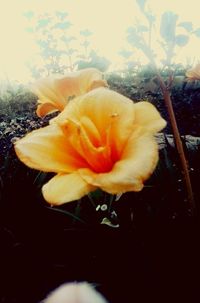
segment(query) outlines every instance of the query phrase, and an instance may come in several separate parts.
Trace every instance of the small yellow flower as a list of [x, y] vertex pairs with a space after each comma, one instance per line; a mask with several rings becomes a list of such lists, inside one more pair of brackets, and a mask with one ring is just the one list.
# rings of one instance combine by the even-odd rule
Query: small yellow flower
[[162, 129], [167, 123], [162, 119], [159, 113], [153, 105], [145, 101], [134, 104], [133, 101], [113, 91], [106, 88], [98, 88], [72, 100], [58, 116], [52, 120], [49, 126], [34, 131], [24, 137], [15, 143], [15, 149], [20, 160], [30, 167], [36, 169], [48, 172], [55, 172], [56, 174], [48, 183], [43, 186], [42, 191], [45, 199], [51, 204], [58, 205], [75, 200], [79, 199], [95, 189], [100, 188], [106, 192], [112, 194], [117, 194], [132, 191], [138, 191], [142, 190], [144, 181], [149, 177], [155, 168], [158, 160], [158, 146], [153, 135]]
[[200, 63], [198, 64], [192, 69], [186, 72], [186, 77], [187, 75], [188, 80], [200, 80]]
[[65, 107], [69, 100], [69, 97], [73, 96], [78, 96], [83, 94], [95, 88], [103, 86], [107, 86], [107, 81], [103, 80], [103, 76], [101, 72], [94, 68], [88, 68], [75, 72], [74, 72], [59, 76], [54, 76], [43, 79], [38, 80], [32, 87], [32, 91], [39, 97], [38, 102], [39, 104], [36, 111], [38, 116], [42, 117], [46, 115], [55, 111], [62, 111]]

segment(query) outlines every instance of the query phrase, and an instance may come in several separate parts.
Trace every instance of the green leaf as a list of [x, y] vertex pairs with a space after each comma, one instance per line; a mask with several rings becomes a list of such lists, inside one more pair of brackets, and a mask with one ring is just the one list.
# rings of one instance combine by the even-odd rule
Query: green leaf
[[137, 3], [141, 10], [144, 10], [145, 4], [146, 4], [146, 0], [136, 0]]
[[72, 48], [71, 48], [67, 50], [66, 53], [66, 54], [70, 56], [74, 54], [76, 51], [76, 49]]
[[60, 29], [65, 30], [63, 29], [68, 29], [72, 24], [70, 22], [66, 21], [67, 22], [60, 22], [56, 23], [54, 27]]
[[27, 31], [25, 32], [33, 33], [34, 31], [35, 30], [31, 27], [27, 27], [25, 30]]
[[67, 44], [68, 44], [72, 41], [76, 40], [77, 39], [73, 36], [69, 36], [65, 37], [67, 36], [62, 36], [61, 39], [63, 41]]
[[139, 32], [148, 32], [148, 27], [143, 25], [139, 25], [138, 28]]
[[129, 27], [127, 31], [128, 33], [127, 39], [130, 44], [139, 49], [141, 49], [143, 47], [143, 43], [142, 42], [141, 37], [138, 33], [136, 29], [137, 28], [131, 27]]
[[50, 20], [50, 18], [43, 18], [38, 21], [37, 29], [39, 29], [43, 27], [45, 27], [49, 24]]
[[132, 51], [122, 50], [119, 52], [120, 55], [126, 59], [130, 58], [133, 53]]
[[198, 37], [200, 37], [200, 28], [197, 28], [194, 32], [194, 34]]
[[56, 14], [60, 19], [63, 19], [67, 17], [68, 15], [68, 13], [67, 12], [63, 12], [57, 11]]
[[193, 30], [193, 26], [192, 22], [182, 22], [177, 25], [181, 27], [182, 27], [188, 31], [191, 32]]
[[90, 44], [90, 42], [86, 40], [81, 44], [81, 45], [85, 47], [86, 49]]
[[42, 187], [42, 186], [45, 182], [46, 178], [47, 180], [48, 175], [49, 174], [41, 171], [36, 175], [36, 176], [33, 182], [34, 185], [35, 183], [38, 187]]
[[108, 227], [119, 228], [119, 224], [114, 224], [109, 220], [111, 219], [109, 219], [106, 217], [102, 219], [101, 224], [104, 224], [110, 226]]
[[176, 24], [178, 17], [175, 13], [169, 11], [164, 13], [163, 13], [161, 18], [160, 33], [163, 38], [167, 43], [175, 41], [174, 40], [175, 36]]
[[177, 45], [181, 47], [185, 46], [188, 42], [189, 40], [189, 36], [185, 35], [178, 35], [175, 37], [175, 41]]
[[85, 30], [80, 31], [80, 34], [85, 37], [88, 37], [92, 35], [92, 32], [87, 29]]
[[34, 15], [34, 12], [32, 11], [28, 11], [23, 14], [27, 19], [31, 19]]

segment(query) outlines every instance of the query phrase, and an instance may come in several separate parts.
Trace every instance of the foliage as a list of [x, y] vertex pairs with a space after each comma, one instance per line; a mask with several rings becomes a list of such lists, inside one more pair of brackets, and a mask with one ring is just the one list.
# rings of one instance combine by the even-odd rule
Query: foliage
[[0, 121], [5, 121], [11, 119], [9, 120], [16, 118], [16, 116], [21, 116], [21, 112], [26, 112], [27, 114], [31, 110], [33, 105], [32, 104], [36, 101], [36, 97], [31, 93], [29, 92], [31, 91], [21, 84], [16, 83], [8, 81], [1, 83], [0, 100]]
[[72, 71], [78, 68], [79, 69], [87, 67], [96, 67], [104, 72], [108, 68], [109, 62], [106, 58], [98, 56], [94, 49], [92, 49], [90, 38], [93, 34], [88, 29], [80, 30], [79, 35], [75, 36], [71, 33], [72, 24], [69, 20], [68, 13], [64, 12], [57, 12], [54, 14], [35, 15], [28, 11], [25, 15], [29, 24], [26, 30], [32, 35], [34, 40], [35, 40], [39, 50], [39, 57], [40, 63], [36, 63], [31, 61], [28, 64], [34, 78], [36, 78], [54, 73], [63, 73], [67, 71]]
[[[180, 22], [178, 15], [171, 11], [164, 12], [161, 16], [160, 22], [153, 12], [151, 10], [147, 4], [148, 1], [144, 0], [138, 0], [137, 3], [144, 18], [144, 20], [142, 24], [137, 21], [134, 25], [127, 30], [127, 39], [130, 45], [135, 49], [141, 50], [150, 62], [152, 66], [159, 63], [162, 63], [163, 66], [169, 66], [173, 69], [174, 58], [175, 60], [177, 51], [188, 44], [192, 35], [200, 38], [200, 28], [193, 28], [192, 22]], [[161, 62], [158, 61], [158, 52], [162, 53], [163, 55]], [[158, 31], [158, 27], [159, 29], [159, 34]]]
[[[154, 23], [155, 18], [149, 18], [150, 15], [149, 10], [145, 10], [145, 2], [142, 1], [142, 6], [140, 1], [138, 1], [141, 10], [148, 22], [148, 27], [142, 28], [142, 31], [140, 25], [134, 28], [129, 28], [129, 42], [135, 44], [136, 48], [140, 49], [146, 56], [155, 71], [155, 76], [159, 84], [163, 97], [166, 108], [168, 113], [176, 148], [177, 148], [177, 154], [179, 155], [182, 167], [182, 172], [185, 183], [188, 202], [190, 205], [192, 213], [194, 212], [195, 208], [195, 203], [189, 171], [188, 162], [186, 159], [185, 154], [178, 127], [172, 103], [171, 92], [174, 77], [172, 65], [175, 52], [175, 47], [177, 46], [181, 47], [187, 44], [189, 40], [189, 35], [178, 35], [176, 23], [177, 23], [178, 16], [172, 12], [165, 12], [161, 17], [160, 29], [160, 33], [162, 40], [159, 41], [160, 45], [164, 52], [165, 57], [162, 61], [164, 68], [168, 68], [168, 76], [167, 81], [163, 78], [159, 72], [155, 58], [155, 44], [152, 48], [152, 31]], [[148, 40], [145, 39], [144, 31], [148, 31]]]
[[110, 64], [109, 60], [104, 57], [98, 56], [98, 55], [95, 51], [91, 51], [90, 56], [86, 59], [88, 60], [79, 60], [77, 63], [78, 69], [85, 69], [83, 68], [93, 67], [98, 69], [103, 72], [105, 72], [108, 68]]

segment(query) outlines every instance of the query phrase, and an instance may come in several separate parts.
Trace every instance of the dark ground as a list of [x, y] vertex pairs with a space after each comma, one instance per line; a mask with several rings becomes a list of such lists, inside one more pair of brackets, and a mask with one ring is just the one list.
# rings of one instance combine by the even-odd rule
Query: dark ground
[[[120, 228], [116, 229], [100, 224], [73, 225], [67, 216], [49, 209], [38, 203], [38, 198], [32, 190], [32, 186], [25, 181], [22, 187], [21, 181], [10, 188], [10, 192], [1, 206], [1, 223], [0, 232], [1, 250], [0, 255], [1, 281], [0, 302], [8, 303], [39, 302], [50, 290], [67, 281], [87, 281], [97, 285], [97, 289], [103, 293], [110, 302], [146, 302], [146, 300], [154, 302], [199, 302], [200, 297], [199, 290], [200, 255], [199, 242], [199, 218], [180, 215], [170, 217], [162, 213], [155, 215], [149, 215], [144, 206], [139, 205], [140, 201], [135, 200], [131, 194], [127, 194], [121, 202], [117, 204], [116, 208], [120, 221]], [[130, 209], [133, 214], [133, 222], [130, 221]], [[86, 201], [84, 207], [88, 208]]]

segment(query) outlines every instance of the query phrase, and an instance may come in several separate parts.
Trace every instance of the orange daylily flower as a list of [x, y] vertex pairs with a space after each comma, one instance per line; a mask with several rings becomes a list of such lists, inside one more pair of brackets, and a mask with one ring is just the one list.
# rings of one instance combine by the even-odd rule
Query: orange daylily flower
[[98, 88], [72, 100], [58, 116], [51, 121], [50, 125], [32, 132], [16, 142], [15, 147], [16, 152], [21, 161], [32, 168], [48, 172], [55, 172], [56, 174], [48, 183], [43, 186], [42, 190], [44, 198], [52, 205], [60, 205], [64, 203], [79, 199], [90, 192], [100, 188], [106, 192], [112, 194], [117, 194], [132, 191], [138, 191], [142, 190], [144, 181], [149, 177], [156, 167], [158, 159], [158, 146], [154, 138], [154, 134], [164, 128], [166, 123], [154, 106], [146, 101], [134, 104], [133, 101], [120, 94], [106, 88]]
[[198, 64], [192, 69], [186, 72], [186, 77], [187, 75], [188, 80], [200, 80], [200, 63]]
[[103, 77], [102, 73], [98, 70], [94, 68], [88, 68], [76, 72], [72, 72], [64, 75], [48, 77], [48, 78], [38, 80], [32, 87], [32, 91], [39, 97], [38, 102], [39, 104], [36, 112], [39, 117], [42, 117], [46, 115], [55, 111], [62, 111], [65, 107], [69, 100], [69, 97], [74, 96], [78, 96], [83, 94], [95, 88], [103, 86], [107, 86], [107, 82], [101, 77]]

